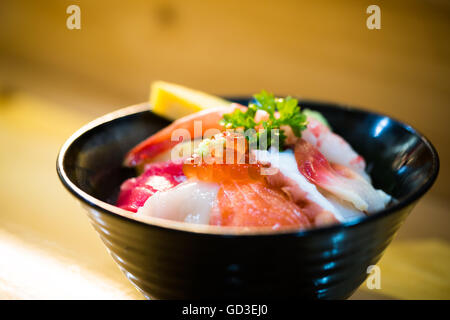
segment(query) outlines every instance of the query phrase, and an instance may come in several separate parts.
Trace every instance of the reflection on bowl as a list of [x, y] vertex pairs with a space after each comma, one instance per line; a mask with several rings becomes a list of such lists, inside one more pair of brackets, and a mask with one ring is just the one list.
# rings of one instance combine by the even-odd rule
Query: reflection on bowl
[[[194, 225], [154, 218], [141, 219], [114, 206], [120, 184], [136, 172], [121, 166], [123, 157], [137, 143], [168, 124], [168, 121], [151, 113], [147, 103], [122, 109], [95, 120], [78, 131], [64, 144], [58, 156], [57, 169], [60, 179], [68, 190], [77, 197], [88, 211], [89, 218], [114, 259], [128, 278], [146, 297], [169, 299], [197, 298], [312, 298], [340, 299], [349, 297], [367, 277], [367, 267], [376, 263], [404, 220], [416, 203], [434, 183], [439, 169], [438, 155], [429, 141], [409, 126], [385, 116], [366, 111], [324, 103], [300, 101], [302, 106], [322, 112], [335, 131], [346, 139], [367, 161], [367, 167], [376, 188], [381, 188], [398, 200], [384, 210], [371, 216], [340, 225], [304, 231], [291, 230], [276, 233], [266, 230], [246, 230]], [[231, 99], [246, 105], [247, 99]]]

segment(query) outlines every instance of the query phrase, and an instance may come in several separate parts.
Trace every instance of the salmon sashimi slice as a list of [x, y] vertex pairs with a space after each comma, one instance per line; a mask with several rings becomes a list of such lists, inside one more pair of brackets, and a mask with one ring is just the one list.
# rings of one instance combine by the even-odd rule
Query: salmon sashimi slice
[[167, 161], [167, 162], [147, 164], [144, 169], [144, 173], [137, 177], [129, 179], [122, 183], [116, 205], [121, 208], [133, 212], [137, 212], [139, 208], [143, 206], [147, 199], [158, 191], [164, 191], [174, 187], [186, 180], [182, 167], [183, 167], [182, 162], [177, 162]]
[[310, 182], [334, 195], [339, 199], [352, 203], [356, 209], [369, 213], [384, 209], [387, 204], [392, 198], [381, 190], [377, 190], [363, 177], [348, 167], [336, 164], [330, 164], [323, 154], [319, 150], [304, 139], [299, 139], [295, 146], [295, 156], [299, 170], [303, 176], [307, 178]]
[[217, 196], [217, 206], [211, 211], [210, 225], [231, 226], [258, 227], [271, 227], [275, 229], [288, 226], [293, 226], [301, 228], [306, 228], [310, 227], [310, 223], [308, 219], [294, 202], [288, 200], [281, 191], [269, 187], [263, 182], [260, 181], [241, 184], [236, 182], [222, 184]]

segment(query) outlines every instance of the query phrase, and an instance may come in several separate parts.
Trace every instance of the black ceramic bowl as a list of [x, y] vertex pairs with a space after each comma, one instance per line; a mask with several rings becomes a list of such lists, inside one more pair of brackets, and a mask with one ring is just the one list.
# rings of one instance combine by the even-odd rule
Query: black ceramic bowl
[[[368, 266], [376, 264], [404, 220], [417, 202], [432, 185], [438, 174], [439, 161], [436, 151], [426, 138], [409, 126], [380, 114], [331, 104], [302, 101], [301, 106], [322, 112], [336, 132], [344, 137], [367, 161], [367, 168], [376, 187], [382, 189], [398, 200], [381, 212], [353, 222], [319, 229], [276, 233], [265, 230], [240, 232], [217, 227], [199, 226], [155, 218], [142, 220], [114, 206], [120, 184], [136, 173], [121, 166], [124, 155], [138, 143], [170, 122], [151, 113], [148, 103], [119, 110], [91, 122], [75, 133], [62, 147], [57, 160], [57, 171], [65, 187], [78, 198], [87, 210], [90, 220], [114, 259], [128, 278], [146, 297], [168, 299], [199, 298], [313, 298], [340, 299], [349, 297], [366, 278]], [[247, 101], [234, 99], [242, 103]]]

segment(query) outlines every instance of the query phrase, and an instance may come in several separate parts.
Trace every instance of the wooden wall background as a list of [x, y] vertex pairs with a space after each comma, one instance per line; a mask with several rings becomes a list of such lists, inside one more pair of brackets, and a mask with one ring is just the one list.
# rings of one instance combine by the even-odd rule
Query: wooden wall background
[[[388, 114], [408, 122], [426, 134], [436, 146], [441, 156], [442, 168], [434, 193], [449, 196], [450, 170], [447, 165], [450, 159], [449, 135], [450, 73], [450, 2], [443, 0], [384, 1], [380, 0], [316, 1], [251, 1], [235, 0], [221, 1], [183, 0], [133, 1], [91, 0], [25, 1], [1, 0], [0, 5], [0, 87], [4, 93], [11, 88], [23, 89], [54, 100], [67, 107], [97, 115], [118, 107], [147, 100], [149, 82], [156, 79], [172, 81], [219, 94], [251, 94], [263, 88], [279, 93], [359, 105]], [[371, 4], [380, 5], [382, 30], [366, 29], [366, 7]], [[81, 9], [81, 30], [67, 30], [66, 25], [66, 7], [77, 3]]]

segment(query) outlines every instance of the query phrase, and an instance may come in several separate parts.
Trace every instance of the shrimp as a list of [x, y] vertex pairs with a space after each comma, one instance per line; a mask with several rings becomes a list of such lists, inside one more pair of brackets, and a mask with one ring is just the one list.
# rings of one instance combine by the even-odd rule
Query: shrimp
[[387, 204], [392, 198], [381, 190], [377, 190], [364, 178], [356, 172], [349, 168], [339, 164], [331, 164], [317, 148], [303, 139], [299, 139], [295, 146], [295, 156], [300, 173], [312, 183], [337, 197], [338, 199], [349, 202], [358, 210], [369, 213], [384, 209]]
[[[136, 166], [141, 164], [172, 148], [179, 143], [183, 141], [202, 137], [207, 130], [216, 129], [215, 134], [226, 129], [219, 123], [225, 113], [232, 113], [235, 109], [239, 108], [245, 111], [246, 107], [234, 103], [229, 106], [206, 109], [196, 113], [186, 116], [175, 121], [171, 124], [148, 138], [133, 148], [126, 156], [124, 161], [124, 165], [130, 167]], [[174, 137], [178, 138], [178, 140], [172, 138]]]

